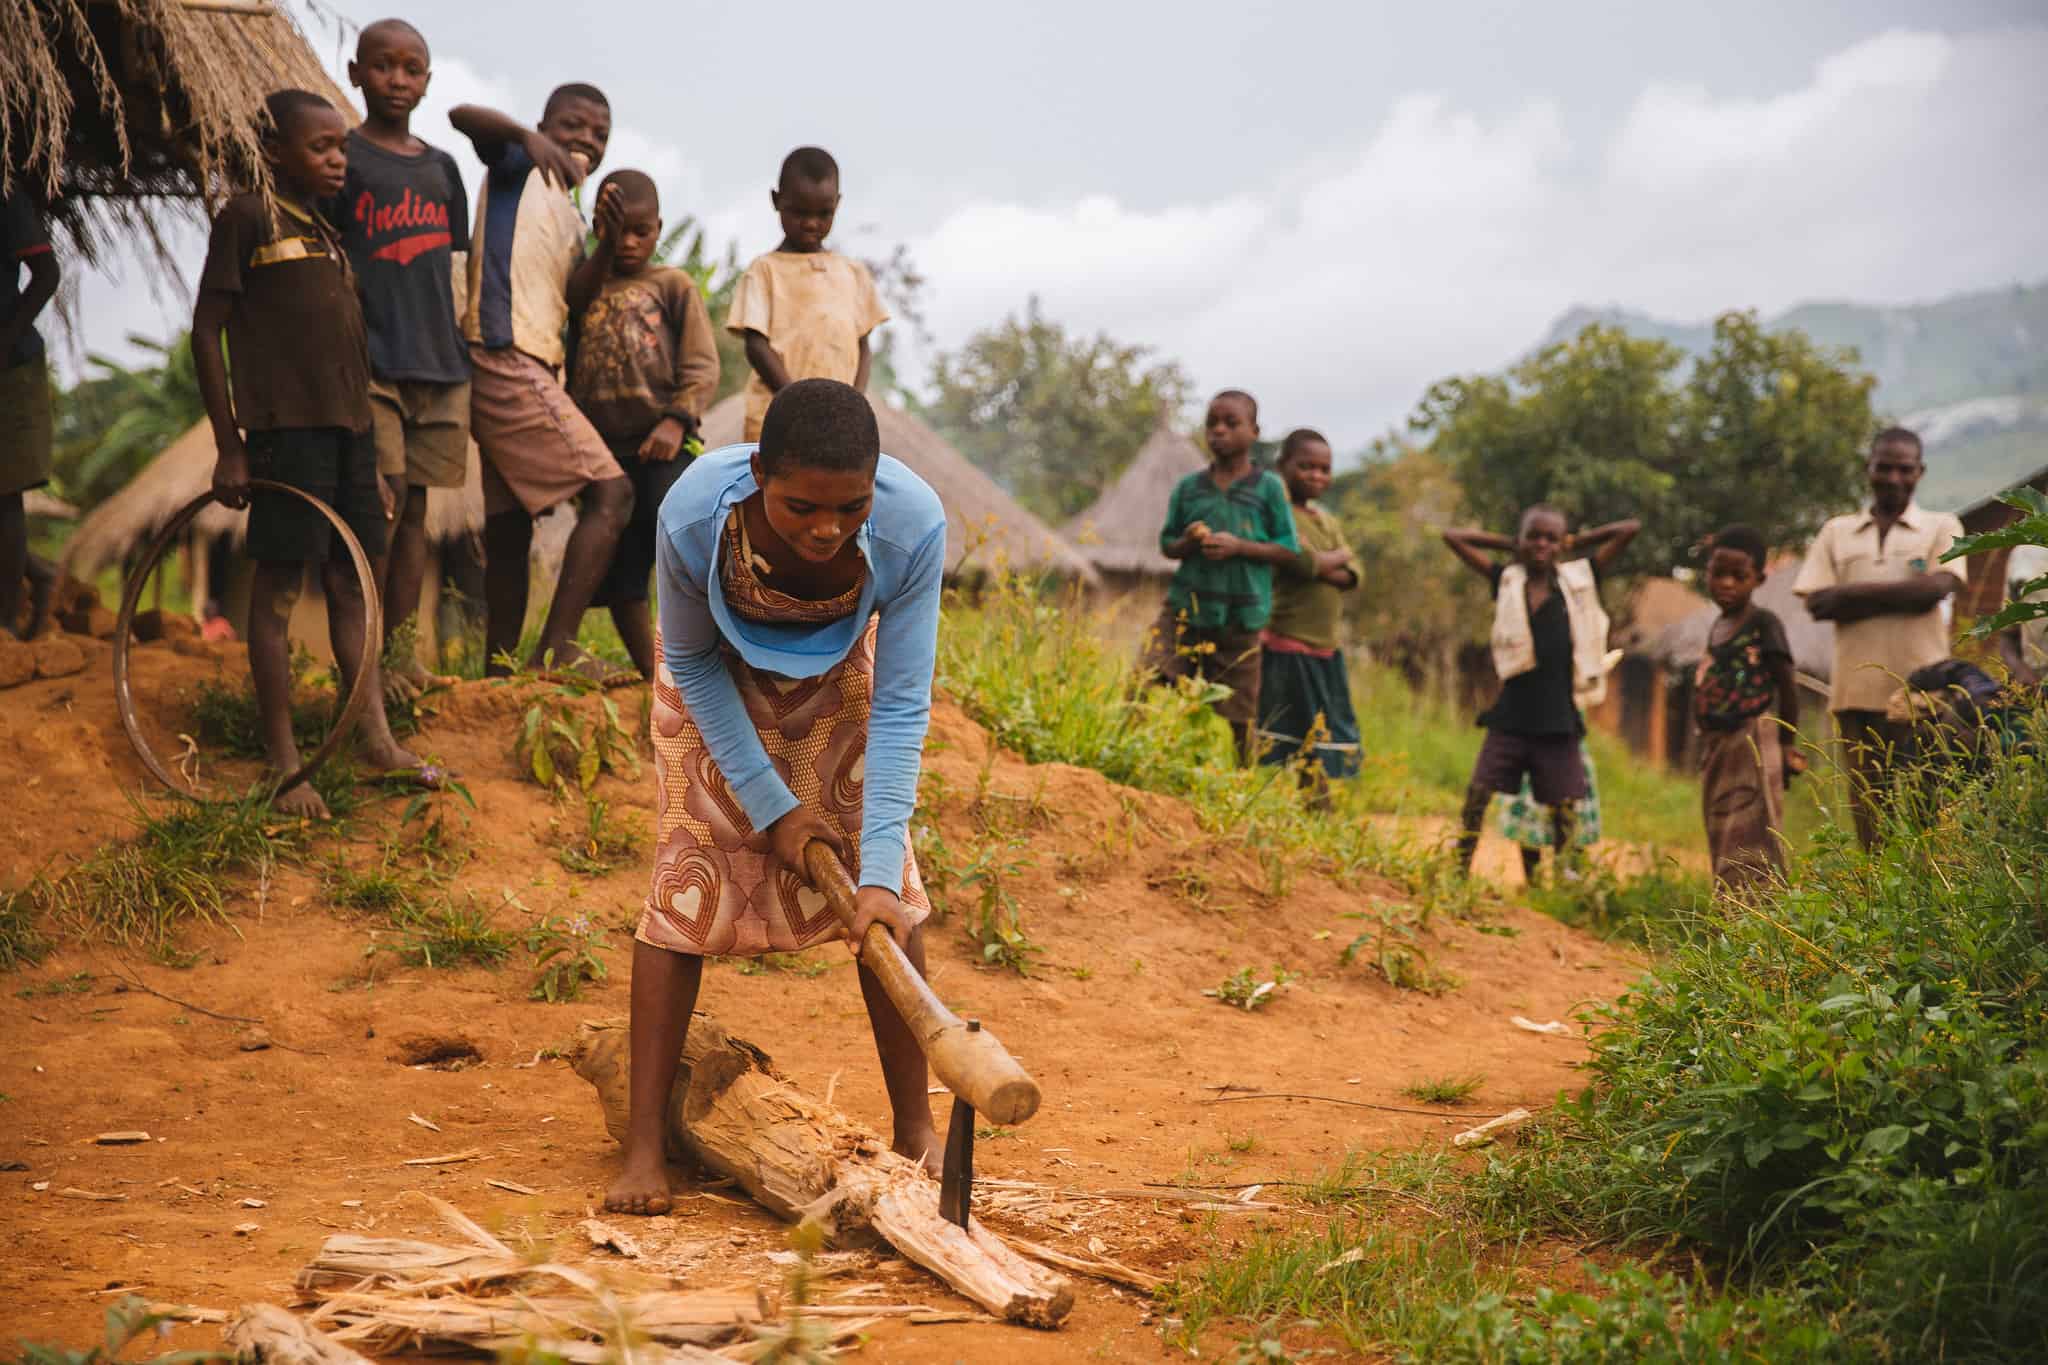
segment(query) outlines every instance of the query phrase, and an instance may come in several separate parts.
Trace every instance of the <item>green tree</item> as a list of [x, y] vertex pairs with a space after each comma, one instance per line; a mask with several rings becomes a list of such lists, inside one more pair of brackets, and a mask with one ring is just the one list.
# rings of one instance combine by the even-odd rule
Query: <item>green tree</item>
[[1192, 388], [1188, 376], [1172, 361], [1151, 362], [1148, 347], [1121, 344], [1100, 333], [1091, 338], [1070, 335], [1061, 325], [1044, 317], [1034, 296], [1020, 319], [1014, 315], [970, 338], [956, 353], [939, 355], [932, 364], [929, 401], [920, 405], [921, 413], [977, 465], [1001, 483], [1034, 513], [1056, 524], [1089, 507], [1122, 470], [1161, 419], [1178, 420]]
[[1768, 332], [1750, 312], [1733, 312], [1716, 319], [1712, 346], [1682, 378], [1678, 348], [1601, 324], [1590, 325], [1570, 341], [1547, 347], [1500, 375], [1457, 377], [1431, 386], [1410, 424], [1451, 467], [1470, 513], [1494, 529], [1511, 529], [1523, 507], [1536, 502], [1554, 503], [1577, 525], [1638, 515], [1646, 527], [1632, 554], [1635, 564], [1659, 573], [1688, 562], [1698, 541], [1725, 523], [1748, 522], [1772, 545], [1798, 544], [1855, 496], [1865, 445], [1874, 428], [1870, 376], [1858, 370], [1854, 350], [1817, 347], [1801, 331]]
[[157, 364], [131, 369], [95, 352], [87, 357], [92, 373], [57, 398], [53, 418], [53, 482], [56, 493], [85, 510], [113, 494], [204, 415], [192, 361], [188, 332], [163, 343], [130, 333], [128, 343], [159, 359]]

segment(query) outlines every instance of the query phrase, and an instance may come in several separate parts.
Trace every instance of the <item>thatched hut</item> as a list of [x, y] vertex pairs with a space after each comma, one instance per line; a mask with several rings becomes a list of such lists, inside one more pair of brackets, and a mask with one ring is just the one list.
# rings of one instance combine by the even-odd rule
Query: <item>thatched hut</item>
[[1160, 423], [1125, 470], [1091, 507], [1074, 518], [1063, 528], [1070, 541], [1114, 585], [1126, 587], [1157, 586], [1151, 581], [1172, 576], [1177, 564], [1159, 552], [1158, 537], [1173, 488], [1185, 475], [1205, 469], [1209, 462], [1192, 440], [1166, 423]]
[[[948, 576], [954, 578], [1004, 569], [1076, 580], [1093, 588], [1101, 583], [1095, 568], [1078, 551], [1027, 510], [927, 424], [896, 405], [880, 399], [873, 401], [883, 450], [910, 467], [934, 489], [945, 507], [948, 519]], [[714, 405], [704, 418], [701, 439], [708, 450], [742, 440], [745, 395], [735, 394]]]
[[76, 256], [95, 261], [115, 237], [138, 236], [175, 272], [163, 248], [162, 215], [197, 217], [237, 188], [268, 189], [269, 169], [261, 152], [259, 116], [267, 93], [291, 86], [321, 92], [353, 121], [354, 113], [282, 6], [260, 0], [0, 0], [0, 188], [24, 181], [51, 203], [51, 215]]

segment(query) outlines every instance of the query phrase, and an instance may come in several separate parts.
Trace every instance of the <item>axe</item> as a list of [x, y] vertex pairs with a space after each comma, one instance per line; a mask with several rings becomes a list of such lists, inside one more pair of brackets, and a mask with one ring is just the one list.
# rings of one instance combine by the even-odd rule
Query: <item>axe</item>
[[[884, 926], [871, 924], [859, 946], [861, 963], [870, 969], [918, 1039], [936, 1076], [954, 1095], [943, 1156], [940, 1215], [965, 1230], [971, 1210], [974, 1130], [977, 1111], [1002, 1124], [1018, 1124], [1035, 1115], [1042, 1097], [1038, 1085], [979, 1020], [964, 1021], [942, 1004]], [[831, 846], [815, 839], [804, 848], [805, 867], [813, 886], [823, 894], [849, 934], [857, 918], [854, 885]]]

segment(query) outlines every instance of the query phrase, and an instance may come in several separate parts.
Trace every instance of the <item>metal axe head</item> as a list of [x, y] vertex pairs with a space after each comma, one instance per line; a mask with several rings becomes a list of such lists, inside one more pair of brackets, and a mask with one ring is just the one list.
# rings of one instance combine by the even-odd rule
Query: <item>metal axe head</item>
[[[943, 1218], [964, 1230], [969, 1227], [972, 1205], [973, 1171], [973, 1147], [975, 1136], [975, 1110], [966, 1099], [956, 1096], [951, 1109], [943, 1159], [939, 1208]], [[969, 1031], [979, 1031], [979, 1020], [971, 1020], [968, 1024]]]

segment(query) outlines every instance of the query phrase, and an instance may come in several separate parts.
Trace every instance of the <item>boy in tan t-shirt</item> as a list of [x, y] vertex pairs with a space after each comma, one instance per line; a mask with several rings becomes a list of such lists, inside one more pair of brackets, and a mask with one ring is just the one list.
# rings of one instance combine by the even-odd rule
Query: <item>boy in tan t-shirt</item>
[[870, 364], [870, 333], [888, 319], [868, 270], [860, 262], [824, 249], [840, 200], [838, 166], [829, 153], [816, 147], [800, 147], [786, 157], [771, 200], [780, 218], [785, 238], [776, 250], [754, 259], [740, 280], [726, 319], [727, 330], [743, 336], [752, 376], [748, 382], [744, 440], [755, 442], [773, 394], [797, 379], [830, 378], [866, 391]]

